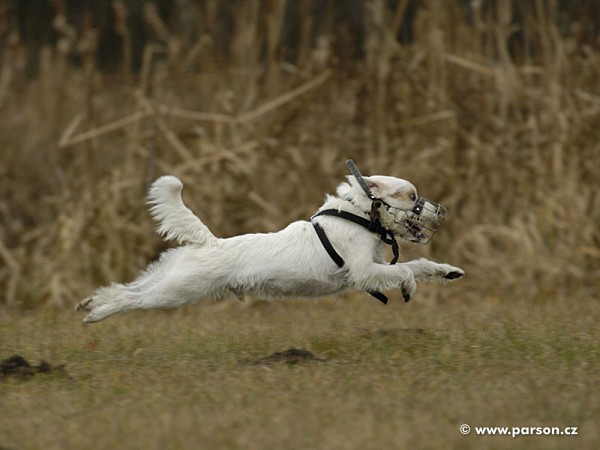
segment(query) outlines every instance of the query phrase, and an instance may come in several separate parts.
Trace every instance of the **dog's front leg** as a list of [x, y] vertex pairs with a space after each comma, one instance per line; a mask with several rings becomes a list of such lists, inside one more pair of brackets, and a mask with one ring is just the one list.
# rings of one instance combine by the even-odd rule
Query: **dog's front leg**
[[401, 289], [405, 300], [408, 301], [416, 291], [416, 281], [412, 268], [401, 265], [402, 264], [394, 265], [372, 263], [358, 266], [351, 266], [349, 272], [350, 283], [356, 289], [362, 291], [378, 291], [383, 292], [395, 289]]
[[460, 278], [464, 275], [464, 270], [460, 268], [447, 264], [430, 261], [424, 258], [413, 260], [399, 265], [409, 268], [413, 272], [414, 276], [417, 281], [428, 281], [432, 280], [445, 281], [451, 281]]

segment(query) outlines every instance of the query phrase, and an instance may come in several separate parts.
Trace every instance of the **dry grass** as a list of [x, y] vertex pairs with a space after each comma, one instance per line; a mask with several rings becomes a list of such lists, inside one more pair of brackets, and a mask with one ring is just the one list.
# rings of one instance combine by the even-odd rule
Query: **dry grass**
[[[597, 301], [582, 299], [532, 307], [527, 301], [485, 299], [475, 307], [466, 307], [458, 299], [439, 306], [396, 302], [386, 308], [366, 296], [353, 296], [330, 301], [289, 301], [243, 305], [236, 301], [169, 312], [129, 313], [96, 326], [74, 325], [71, 314], [37, 312], [7, 318], [0, 328], [1, 358], [17, 352], [35, 362], [44, 359], [54, 364], [66, 364], [67, 378], [39, 375], [28, 381], [0, 380], [0, 447], [33, 449], [110, 448], [332, 449], [433, 448], [595, 448], [599, 440], [597, 375], [600, 365], [598, 322], [600, 311]], [[462, 436], [457, 428], [463, 423], [478, 426], [577, 426], [579, 436], [490, 437]], [[291, 347], [306, 348], [327, 361], [260, 366], [243, 363]]]

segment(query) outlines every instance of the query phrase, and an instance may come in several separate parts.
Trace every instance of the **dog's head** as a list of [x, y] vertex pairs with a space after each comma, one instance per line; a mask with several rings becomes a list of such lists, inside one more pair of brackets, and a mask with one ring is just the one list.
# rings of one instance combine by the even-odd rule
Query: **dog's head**
[[408, 181], [398, 178], [386, 176], [372, 176], [363, 178], [372, 194], [371, 199], [360, 185], [354, 176], [348, 176], [349, 183], [344, 183], [339, 186], [337, 191], [339, 196], [350, 201], [366, 213], [370, 213], [374, 201], [380, 201], [381, 205], [378, 209], [379, 216], [382, 224], [396, 235], [407, 241], [424, 244], [428, 243], [439, 228], [447, 215], [446, 209], [438, 204], [419, 196], [414, 185]]

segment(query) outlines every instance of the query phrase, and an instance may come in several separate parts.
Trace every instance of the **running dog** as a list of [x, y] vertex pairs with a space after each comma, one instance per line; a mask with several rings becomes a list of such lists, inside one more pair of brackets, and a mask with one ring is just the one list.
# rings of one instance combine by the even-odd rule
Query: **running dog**
[[[415, 294], [417, 281], [433, 280], [448, 281], [463, 277], [463, 269], [451, 265], [420, 259], [399, 263], [397, 237], [416, 243], [428, 243], [447, 215], [443, 206], [418, 196], [415, 186], [406, 180], [388, 176], [362, 176], [350, 159], [348, 163], [353, 175], [337, 187], [337, 195], [327, 195], [323, 205], [309, 221], [295, 221], [279, 232], [241, 235], [229, 238], [218, 238], [208, 228], [183, 202], [181, 196], [182, 182], [174, 176], [163, 176], [154, 182], [149, 191], [150, 212], [158, 224], [158, 231], [165, 239], [177, 241], [181, 246], [166, 251], [133, 282], [100, 288], [77, 305], [76, 310], [87, 312], [83, 322], [97, 322], [117, 313], [138, 309], [173, 308], [207, 299], [217, 299], [234, 295], [241, 299], [247, 294], [259, 297], [315, 297], [335, 294], [347, 288], [366, 291], [386, 304], [388, 298], [381, 292], [400, 288], [406, 302]], [[385, 245], [392, 245], [394, 257], [390, 265], [384, 261]]]

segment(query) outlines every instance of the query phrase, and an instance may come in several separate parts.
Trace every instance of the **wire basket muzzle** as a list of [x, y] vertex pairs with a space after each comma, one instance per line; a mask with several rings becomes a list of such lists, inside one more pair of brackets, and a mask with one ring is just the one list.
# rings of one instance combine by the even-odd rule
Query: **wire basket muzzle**
[[405, 233], [399, 233], [400, 237], [411, 242], [422, 244], [428, 244], [439, 229], [447, 216], [447, 209], [441, 205], [422, 197], [417, 200], [417, 202], [411, 211], [399, 210], [396, 216], [396, 222], [402, 225], [405, 230]]

